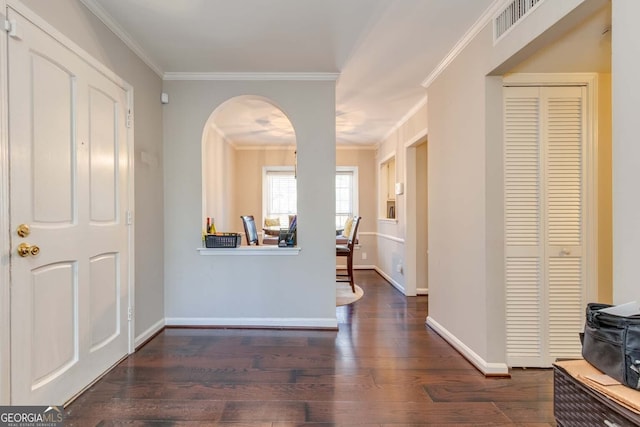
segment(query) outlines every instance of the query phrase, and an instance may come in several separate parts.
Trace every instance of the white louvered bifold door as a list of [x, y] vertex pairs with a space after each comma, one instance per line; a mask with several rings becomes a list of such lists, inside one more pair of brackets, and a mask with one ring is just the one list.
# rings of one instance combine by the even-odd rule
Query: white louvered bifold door
[[505, 89], [505, 155], [505, 245], [506, 313], [506, 337], [508, 361], [509, 366], [531, 366], [540, 362], [543, 350], [542, 329], [542, 309], [541, 304], [543, 251], [541, 227], [541, 202], [540, 179], [541, 168], [540, 137], [540, 109], [539, 88], [515, 87]]
[[583, 87], [507, 87], [504, 98], [505, 164], [505, 265], [507, 362], [509, 366], [548, 366], [558, 357], [576, 357], [580, 355], [580, 344], [577, 335], [582, 325], [584, 301], [584, 287], [582, 247], [583, 225], [583, 144], [584, 140]]
[[585, 302], [584, 253], [583, 247], [584, 225], [584, 169], [585, 165], [584, 144], [585, 138], [584, 87], [541, 87], [541, 96], [544, 114], [543, 143], [545, 150], [546, 224], [545, 253], [548, 311], [548, 353], [546, 363], [548, 367], [557, 358], [581, 357], [581, 346], [579, 337], [583, 324]]

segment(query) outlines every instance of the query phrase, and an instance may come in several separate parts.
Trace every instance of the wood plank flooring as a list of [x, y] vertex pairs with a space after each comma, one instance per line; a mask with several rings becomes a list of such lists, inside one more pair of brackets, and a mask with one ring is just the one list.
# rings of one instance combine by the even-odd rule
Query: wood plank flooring
[[167, 329], [115, 368], [67, 408], [66, 426], [272, 426], [345, 426], [496, 425], [545, 426], [554, 425], [552, 402], [552, 372], [548, 370], [512, 370], [512, 378], [486, 378], [425, 324], [428, 297], [406, 298], [374, 271], [356, 271], [356, 281], [364, 290], [365, 296], [355, 304], [336, 308], [340, 331], [209, 329]]

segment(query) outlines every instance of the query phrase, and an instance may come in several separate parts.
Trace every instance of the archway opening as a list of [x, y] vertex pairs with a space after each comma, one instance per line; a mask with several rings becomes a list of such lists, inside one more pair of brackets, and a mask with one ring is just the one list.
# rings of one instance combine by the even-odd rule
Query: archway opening
[[[244, 232], [241, 216], [253, 216], [258, 233], [258, 244], [278, 244], [279, 229], [289, 228], [297, 213], [296, 152], [296, 138], [294, 128], [286, 113], [272, 101], [263, 97], [246, 95], [232, 98], [219, 105], [212, 113], [204, 126], [202, 141], [202, 223], [212, 222], [218, 232]], [[246, 237], [241, 244], [247, 245]]]

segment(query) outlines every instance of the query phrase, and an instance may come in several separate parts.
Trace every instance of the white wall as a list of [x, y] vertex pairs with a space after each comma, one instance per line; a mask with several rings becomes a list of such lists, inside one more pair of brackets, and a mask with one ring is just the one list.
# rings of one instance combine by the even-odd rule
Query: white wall
[[[381, 219], [379, 213], [377, 220], [377, 249], [378, 271], [398, 289], [405, 292], [406, 280], [405, 272], [406, 254], [405, 240], [406, 226], [406, 194], [396, 195], [396, 220]], [[416, 141], [426, 135], [427, 125], [427, 107], [426, 102], [395, 129], [379, 146], [377, 156], [376, 174], [379, 174], [379, 165], [388, 159], [390, 155], [395, 155], [395, 182], [405, 183], [405, 167], [406, 163], [405, 154], [405, 145]], [[377, 186], [380, 182], [380, 177], [378, 177]]]
[[487, 48], [492, 42], [491, 28], [487, 27], [428, 88], [429, 104], [428, 180], [429, 230], [429, 317], [436, 321], [486, 361], [488, 334], [486, 322], [487, 317], [486, 242], [486, 216], [485, 207], [487, 192], [485, 173], [486, 168], [485, 139], [485, 76], [482, 70], [486, 70], [490, 65]]
[[640, 2], [625, 0], [613, 0], [612, 5], [613, 34], [612, 45], [613, 149], [613, 272], [614, 286], [613, 297], [614, 303], [622, 303], [634, 300], [640, 300], [639, 282], [640, 274], [640, 196], [638, 190], [640, 179], [640, 145], [638, 141], [638, 106], [640, 102], [640, 85], [638, 81], [638, 71], [640, 67], [640, 28], [637, 19], [640, 14]]
[[206, 217], [212, 218], [217, 231], [237, 231], [238, 218], [235, 214], [236, 192], [236, 180], [227, 178], [234, 176], [236, 172], [236, 154], [235, 150], [222, 135], [215, 126], [207, 126], [203, 140], [203, 194], [204, 200], [202, 225], [205, 229]]
[[502, 102], [500, 74], [510, 71], [529, 57], [557, 40], [607, 3], [600, 1], [569, 0], [562, 2], [544, 2], [510, 32], [506, 38], [494, 45], [490, 24], [481, 30], [464, 49], [428, 87], [429, 105], [428, 181], [429, 227], [429, 322], [461, 350], [484, 372], [505, 372], [504, 309], [502, 139]]
[[[162, 80], [96, 17], [77, 0], [58, 0], [54, 1], [24, 0], [24, 4], [112, 71], [134, 87], [135, 191], [135, 332], [138, 341], [162, 326], [164, 303], [162, 290], [164, 279], [162, 269], [157, 267], [163, 265], [163, 216], [162, 163], [162, 110], [159, 98], [162, 88]], [[142, 162], [142, 153], [148, 161]]]
[[[302, 326], [336, 326], [335, 303], [334, 213], [335, 207], [335, 81], [165, 81], [164, 88], [172, 101], [164, 108], [165, 208], [165, 313], [168, 324], [228, 324]], [[196, 249], [201, 246], [202, 186], [202, 142], [204, 127], [212, 112], [225, 101], [238, 95], [253, 95], [268, 98], [288, 116], [296, 132], [298, 171], [298, 245], [302, 248], [298, 256], [201, 256]]]

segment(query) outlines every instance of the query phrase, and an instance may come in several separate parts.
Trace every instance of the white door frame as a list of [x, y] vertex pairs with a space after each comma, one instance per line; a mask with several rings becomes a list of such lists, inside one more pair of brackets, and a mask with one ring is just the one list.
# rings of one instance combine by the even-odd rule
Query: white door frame
[[[9, 405], [11, 400], [10, 391], [11, 367], [10, 312], [11, 308], [10, 295], [10, 265], [9, 260], [11, 252], [10, 238], [9, 175], [8, 107], [7, 44], [7, 33], [0, 30], [0, 64], [4, 64], [0, 69], [0, 255], [0, 405]], [[128, 228], [129, 271], [128, 284], [128, 308], [133, 311], [135, 291], [135, 253], [134, 240], [135, 234], [133, 218], [135, 204], [134, 161], [133, 87], [90, 55], [83, 49], [29, 9], [20, 0], [0, 0], [0, 22], [4, 24], [8, 5], [31, 21], [45, 32], [76, 54], [86, 62], [126, 91], [131, 114], [127, 131], [128, 163], [128, 210], [132, 219]], [[128, 348], [131, 355], [135, 350], [135, 317], [132, 315], [128, 327]]]
[[598, 98], [598, 73], [516, 73], [503, 77], [503, 86], [586, 86], [586, 101], [585, 105], [587, 126], [585, 130], [586, 138], [585, 144], [587, 152], [586, 174], [584, 178], [585, 192], [585, 264], [586, 282], [585, 297], [587, 301], [596, 301], [598, 296], [597, 280], [598, 276], [598, 208], [597, 198], [598, 192], [598, 122], [597, 118]]
[[[420, 131], [410, 140], [404, 144], [405, 152], [405, 173], [404, 182], [406, 183], [405, 190], [405, 205], [404, 209], [405, 229], [405, 283], [404, 292], [406, 296], [416, 296], [418, 292], [417, 285], [417, 267], [418, 261], [417, 252], [417, 223], [418, 219], [416, 213], [417, 189], [416, 164], [415, 147], [425, 141], [429, 129], [425, 128]], [[428, 293], [428, 289], [420, 289], [421, 294]]]
[[[0, 64], [4, 64], [0, 69], [0, 255], [0, 395], [0, 405], [9, 405], [10, 399], [10, 285], [10, 272], [9, 257], [10, 249], [9, 214], [10, 210], [9, 203], [9, 182], [8, 133], [8, 102], [7, 91], [8, 87], [7, 74], [7, 35], [6, 31], [0, 31]], [[6, 16], [6, 0], [0, 0], [0, 22], [4, 23]]]

